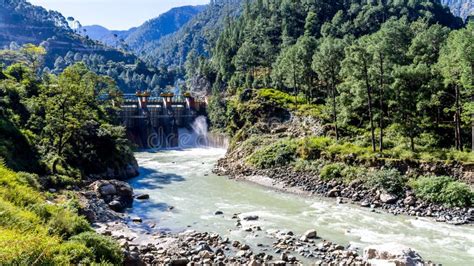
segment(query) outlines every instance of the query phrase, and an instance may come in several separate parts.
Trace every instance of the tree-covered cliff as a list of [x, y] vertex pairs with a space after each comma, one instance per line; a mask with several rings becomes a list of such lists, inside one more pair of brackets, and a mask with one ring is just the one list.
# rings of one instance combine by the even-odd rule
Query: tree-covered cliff
[[317, 116], [325, 122], [328, 133], [337, 139], [360, 141], [362, 145], [382, 153], [391, 149], [408, 149], [414, 151], [447, 148], [456, 148], [460, 150], [471, 147], [472, 81], [473, 54], [472, 49], [473, 25], [464, 26], [461, 19], [455, 17], [437, 1], [430, 0], [408, 1], [381, 1], [376, 3], [363, 1], [313, 1], [261, 0], [246, 2], [242, 15], [226, 26], [217, 41], [210, 60], [197, 60], [188, 63], [188, 78], [205, 77], [213, 84], [215, 98], [210, 107], [215, 109], [214, 124], [230, 126], [236, 130], [255, 124], [249, 115], [249, 125], [243, 120], [232, 126], [237, 120], [222, 110], [227, 105], [222, 100], [222, 95], [232, 95], [240, 88], [274, 88], [295, 96], [295, 109], [317, 106], [322, 111]]

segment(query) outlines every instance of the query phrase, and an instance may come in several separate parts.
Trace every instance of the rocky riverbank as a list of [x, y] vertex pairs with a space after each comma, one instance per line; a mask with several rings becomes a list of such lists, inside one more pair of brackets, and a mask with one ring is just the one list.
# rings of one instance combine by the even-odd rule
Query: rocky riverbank
[[[420, 265], [424, 262], [417, 253], [405, 247], [371, 247], [363, 252], [349, 246], [345, 247], [319, 238], [316, 230], [312, 229], [299, 236], [290, 231], [267, 230], [258, 225], [259, 216], [231, 215], [235, 222], [235, 228], [229, 228], [229, 231], [243, 231], [250, 239], [258, 235], [265, 236], [266, 242], [250, 244], [213, 233], [209, 232], [198, 232], [191, 229], [183, 232], [175, 232], [159, 229], [157, 225], [149, 221], [145, 221], [138, 217], [130, 217], [126, 214], [119, 212], [135, 200], [148, 200], [147, 195], [135, 195], [130, 185], [124, 182], [115, 180], [95, 182], [89, 186], [88, 190], [80, 193], [80, 200], [84, 214], [91, 222], [98, 233], [110, 236], [116, 240], [123, 249], [126, 265], [299, 265], [303, 264], [330, 265], [336, 264], [349, 265], [353, 264], [362, 265], [369, 265], [371, 261], [378, 260], [390, 261], [399, 265]], [[224, 215], [221, 211], [216, 211], [215, 215]], [[117, 205], [124, 207], [117, 209]]]
[[318, 195], [336, 199], [339, 204], [350, 203], [375, 210], [382, 210], [395, 215], [401, 214], [419, 217], [432, 217], [437, 221], [456, 225], [471, 224], [474, 222], [474, 208], [451, 208], [437, 204], [429, 203], [417, 198], [412, 191], [407, 190], [403, 198], [374, 188], [370, 189], [366, 188], [361, 182], [355, 181], [349, 184], [344, 184], [342, 181], [334, 180], [329, 181], [321, 180], [316, 173], [308, 172], [299, 172], [290, 167], [267, 169], [261, 170], [248, 167], [243, 163], [238, 160], [227, 157], [220, 160], [214, 171], [216, 174], [229, 176], [240, 179], [246, 180], [289, 192], [304, 193], [310, 195]]

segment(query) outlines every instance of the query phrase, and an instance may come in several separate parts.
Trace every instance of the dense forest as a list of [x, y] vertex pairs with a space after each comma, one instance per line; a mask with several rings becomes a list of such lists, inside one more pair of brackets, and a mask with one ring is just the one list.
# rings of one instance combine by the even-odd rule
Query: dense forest
[[206, 8], [199, 13], [175, 33], [163, 37], [158, 41], [144, 43], [144, 48], [142, 51], [142, 58], [151, 63], [156, 65], [164, 64], [171, 67], [183, 67], [189, 53], [193, 53], [204, 56], [209, 57], [216, 41], [225, 24], [229, 19], [237, 17], [241, 11], [241, 0], [213, 0]]
[[[403, 199], [410, 193], [429, 203], [449, 206], [470, 207], [474, 201], [472, 189], [460, 180], [464, 179], [463, 170], [455, 171], [474, 162], [473, 144], [474, 48], [474, 24], [452, 15], [447, 7], [434, 0], [400, 1], [367, 1], [258, 0], [244, 2], [244, 9], [241, 16], [227, 23], [212, 52], [210, 59], [190, 54], [186, 66], [188, 81], [207, 80], [209, 97], [209, 115], [213, 128], [228, 133], [232, 138], [227, 156], [219, 162], [225, 174], [269, 176], [290, 186], [302, 184], [327, 197], [357, 197], [345, 193], [355, 186], [367, 192], [380, 190], [396, 199]], [[375, 194], [373, 204], [379, 204], [378, 198]], [[445, 170], [436, 167], [444, 164]]]
[[[227, 24], [223, 32], [218, 39], [210, 60], [188, 60], [188, 78], [205, 77], [213, 83], [214, 95], [222, 100], [221, 95], [233, 96], [240, 88], [274, 88], [295, 96], [294, 105], [311, 105], [321, 110], [319, 117], [331, 125], [330, 134], [337, 139], [358, 140], [363, 144], [381, 152], [402, 144], [412, 151], [421, 149], [454, 148], [461, 150], [471, 147], [472, 102], [473, 24], [464, 25], [461, 19], [455, 17], [437, 1], [422, 0], [405, 2], [393, 1], [372, 2], [360, 1], [290, 1], [280, 0], [270, 1], [246, 1], [242, 16]], [[217, 111], [213, 124], [230, 127], [233, 122], [221, 111]], [[215, 105], [217, 110], [227, 105], [221, 101]]]

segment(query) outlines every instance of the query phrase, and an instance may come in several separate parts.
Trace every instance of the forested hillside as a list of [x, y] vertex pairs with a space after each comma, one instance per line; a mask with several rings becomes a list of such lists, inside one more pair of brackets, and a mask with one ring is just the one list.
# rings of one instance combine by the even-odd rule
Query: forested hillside
[[91, 39], [99, 41], [107, 45], [131, 51], [137, 55], [141, 54], [144, 48], [152, 43], [158, 43], [162, 37], [174, 33], [204, 9], [204, 6], [184, 6], [180, 7], [174, 8], [157, 17], [146, 22], [142, 25], [138, 27], [123, 31], [109, 30], [103, 27], [95, 25], [93, 26], [83, 26], [80, 30], [81, 35], [90, 37]]
[[[246, 102], [262, 88], [274, 88], [295, 98], [275, 99], [276, 103], [287, 103], [282, 108], [289, 108], [292, 113], [312, 116], [322, 120], [326, 131], [336, 139], [347, 140], [375, 151], [395, 154], [397, 150], [426, 151], [443, 148], [465, 149], [471, 146], [472, 102], [473, 24], [459, 30], [463, 25], [461, 19], [455, 17], [437, 1], [420, 0], [416, 1], [361, 4], [361, 1], [292, 1], [284, 0], [270, 1], [260, 0], [246, 3], [242, 16], [227, 25], [218, 40], [210, 61], [196, 60], [194, 66], [186, 69], [203, 71], [188, 71], [188, 77], [206, 77], [214, 82], [215, 99], [211, 105], [211, 116], [215, 125], [226, 126], [228, 130], [240, 137], [259, 130], [255, 128], [259, 116], [269, 115], [261, 110], [247, 113], [249, 108], [240, 109], [240, 104], [246, 106]], [[257, 89], [254, 93], [247, 92], [238, 99], [230, 97], [246, 88]], [[229, 102], [222, 101], [222, 95], [228, 95]], [[284, 95], [269, 93], [269, 97]]]
[[179, 30], [189, 21], [202, 11], [205, 8], [202, 6], [184, 6], [182, 7], [174, 8], [156, 18], [146, 22], [135, 30], [125, 39], [125, 43], [137, 54], [141, 54], [145, 50], [151, 45], [158, 42], [163, 37]]
[[[202, 56], [209, 56], [210, 52], [209, 48], [215, 45], [217, 38], [223, 28], [222, 26], [227, 17], [234, 17], [241, 13], [242, 9], [242, 4], [246, 1], [238, 0], [217, 0], [211, 2], [205, 9], [204, 13], [196, 17], [183, 26], [180, 30], [162, 39], [147, 40], [142, 43], [145, 47], [139, 51], [143, 52], [142, 56], [152, 62], [160, 64], [162, 63], [183, 66], [188, 53], [192, 51], [194, 55]], [[466, 0], [454, 1], [442, 0], [443, 4], [449, 6], [455, 15], [465, 18], [472, 13], [473, 5], [472, 1]]]
[[[163, 67], [159, 69], [145, 64], [136, 56], [130, 53], [105, 46], [100, 43], [80, 35], [70, 28], [69, 22], [77, 22], [72, 18], [66, 19], [60, 13], [53, 11], [48, 11], [41, 7], [34, 6], [24, 0], [1, 0], [0, 11], [0, 47], [5, 47], [12, 51], [19, 51], [24, 44], [29, 43], [42, 46], [47, 51], [41, 64], [43, 68], [38, 71], [60, 73], [68, 66], [80, 61], [84, 62], [97, 73], [111, 76], [116, 80], [122, 91], [133, 92], [139, 89], [159, 89], [174, 84], [175, 77], [173, 72], [168, 73], [167, 69]], [[5, 53], [0, 59], [4, 62], [10, 60]]]
[[100, 44], [77, 35], [69, 26], [69, 21], [58, 12], [54, 11], [48, 11], [41, 7], [34, 6], [24, 0], [2, 0], [2, 4], [0, 7], [0, 47], [9, 47], [12, 42], [21, 45], [28, 43], [45, 46], [49, 52], [45, 59], [46, 65], [51, 66], [57, 56], [64, 56], [67, 52], [72, 51], [87, 54], [99, 54], [116, 61], [123, 61], [127, 63], [133, 63], [135, 59], [133, 55], [123, 53], [117, 50], [108, 48]]
[[170, 66], [183, 66], [189, 53], [194, 52], [200, 55], [209, 56], [213, 46], [224, 25], [232, 18], [238, 16], [241, 10], [241, 0], [213, 0], [205, 9], [198, 14], [175, 33], [164, 37], [159, 41], [154, 41], [145, 43], [142, 53], [142, 57], [153, 64], [164, 64]]
[[454, 15], [461, 17], [464, 19], [471, 15], [474, 15], [474, 1], [470, 0], [441, 0], [442, 4], [449, 6]]

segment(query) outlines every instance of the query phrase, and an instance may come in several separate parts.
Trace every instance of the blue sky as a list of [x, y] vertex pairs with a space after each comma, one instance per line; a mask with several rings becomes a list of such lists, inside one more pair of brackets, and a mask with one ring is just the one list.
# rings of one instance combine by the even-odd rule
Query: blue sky
[[31, 4], [43, 6], [47, 9], [59, 11], [66, 17], [71, 16], [80, 21], [82, 25], [89, 25], [98, 24], [114, 30], [123, 30], [140, 25], [147, 20], [156, 17], [174, 7], [188, 5], [195, 5], [206, 4], [210, 0], [30, 0]]

